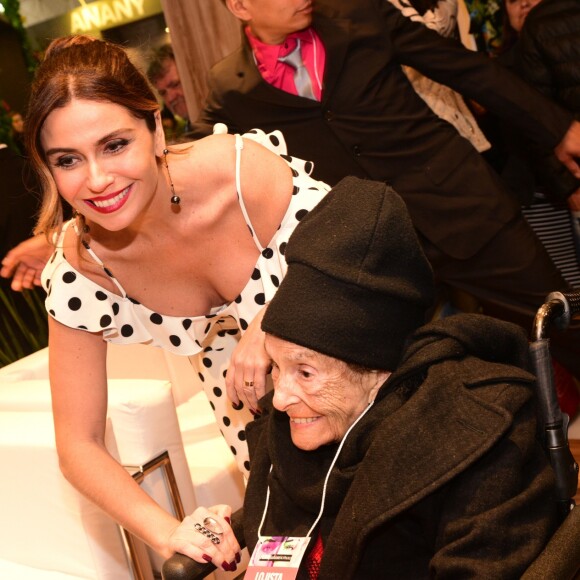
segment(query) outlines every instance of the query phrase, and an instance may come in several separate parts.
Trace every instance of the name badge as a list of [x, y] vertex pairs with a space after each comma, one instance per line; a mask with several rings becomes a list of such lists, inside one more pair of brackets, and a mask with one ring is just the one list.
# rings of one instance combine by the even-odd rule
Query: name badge
[[244, 577], [245, 580], [295, 580], [299, 567], [310, 540], [308, 537], [260, 536], [252, 555]]

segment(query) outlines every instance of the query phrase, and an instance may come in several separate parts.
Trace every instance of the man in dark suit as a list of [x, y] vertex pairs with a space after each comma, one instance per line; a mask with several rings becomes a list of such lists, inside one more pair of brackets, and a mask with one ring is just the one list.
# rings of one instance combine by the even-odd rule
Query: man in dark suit
[[[471, 293], [494, 308], [493, 313], [530, 327], [530, 317], [550, 291], [567, 289], [567, 285], [520, 214], [519, 206], [480, 155], [448, 124], [436, 117], [416, 94], [400, 68], [404, 63], [472, 98], [516, 124], [529, 137], [559, 150], [572, 168], [571, 153], [578, 155], [579, 126], [569, 114], [482, 55], [465, 50], [458, 42], [444, 38], [407, 18], [385, 0], [224, 0], [230, 11], [246, 24], [241, 47], [212, 68], [209, 79], [210, 93], [195, 129], [198, 136], [209, 133], [214, 122], [226, 123], [230, 132], [244, 132], [256, 127], [266, 131], [279, 129], [283, 132], [290, 154], [314, 162], [313, 176], [332, 184], [348, 174], [388, 182], [403, 196], [439, 280]], [[315, 98], [298, 96], [299, 89], [287, 77], [295, 72], [277, 59], [293, 51], [299, 41]], [[564, 358], [569, 368], [579, 361], [577, 339], [573, 355]], [[572, 141], [576, 150], [563, 147]], [[580, 376], [579, 362], [575, 373]]]

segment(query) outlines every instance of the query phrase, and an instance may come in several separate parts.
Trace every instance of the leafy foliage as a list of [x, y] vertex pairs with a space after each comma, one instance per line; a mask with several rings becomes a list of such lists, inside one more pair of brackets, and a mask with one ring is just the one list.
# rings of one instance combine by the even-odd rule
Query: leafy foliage
[[17, 293], [0, 286], [0, 368], [47, 346], [48, 342], [48, 334], [47, 315], [45, 310], [41, 290], [27, 290]]
[[0, 0], [0, 5], [2, 5], [4, 12], [0, 16], [12, 26], [16, 30], [20, 37], [25, 60], [29, 73], [33, 73], [36, 67], [37, 63], [33, 55], [30, 44], [20, 13], [20, 0]]

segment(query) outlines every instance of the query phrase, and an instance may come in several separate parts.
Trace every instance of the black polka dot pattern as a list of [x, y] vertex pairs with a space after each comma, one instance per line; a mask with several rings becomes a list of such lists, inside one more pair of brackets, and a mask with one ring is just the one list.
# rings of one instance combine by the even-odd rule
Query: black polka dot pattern
[[163, 318], [160, 314], [156, 313], [152, 313], [150, 316], [150, 319], [153, 324], [160, 325], [163, 323]]
[[[243, 333], [260, 310], [271, 300], [286, 272], [284, 256], [287, 241], [297, 224], [325, 195], [329, 187], [312, 179], [305, 171], [308, 164], [302, 160], [285, 155], [294, 176], [290, 205], [273, 238], [265, 248], [259, 247], [259, 241], [254, 237], [260, 250], [257, 262], [245, 287], [232, 303], [202, 316], [170, 316], [162, 309], [154, 311], [119, 290], [115, 293], [97, 286], [69, 265], [62, 251], [58, 248], [43, 275], [43, 284], [46, 291], [51, 280], [51, 291], [46, 302], [50, 315], [69, 327], [86, 329], [90, 332], [102, 332], [105, 340], [118, 343], [149, 343], [177, 354], [189, 356], [194, 372], [194, 377], [203, 388], [226, 441], [235, 456], [240, 470], [247, 475], [249, 463], [244, 426], [253, 419], [249, 409], [241, 402], [235, 404], [229, 400], [226, 390], [226, 377], [230, 358]], [[258, 141], [280, 154], [285, 152], [285, 144], [281, 132], [269, 137], [257, 129], [254, 135]], [[114, 282], [113, 273], [100, 263]], [[251, 224], [247, 224], [250, 232], [254, 230]], [[94, 255], [87, 244], [89, 255]], [[145, 295], [139, 297], [147, 303]]]
[[132, 336], [134, 331], [132, 326], [128, 324], [126, 324], [121, 327], [121, 335], [126, 338]]

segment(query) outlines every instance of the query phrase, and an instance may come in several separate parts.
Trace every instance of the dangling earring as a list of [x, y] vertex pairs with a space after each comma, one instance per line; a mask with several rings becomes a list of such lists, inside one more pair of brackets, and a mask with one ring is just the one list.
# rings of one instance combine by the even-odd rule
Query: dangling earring
[[75, 209], [74, 211], [73, 209], [73, 216], [76, 220], [80, 221], [81, 227], [81, 229], [80, 227], [82, 233], [87, 234], [90, 232], [90, 228], [87, 223], [86, 225], [85, 216], [79, 212]]
[[175, 191], [167, 161], [167, 154], [169, 153], [169, 149], [163, 149], [163, 156], [164, 162], [167, 172], [170, 183], [170, 187], [172, 194], [172, 196], [170, 200], [173, 205], [179, 205], [181, 200], [179, 196], [175, 194]]

